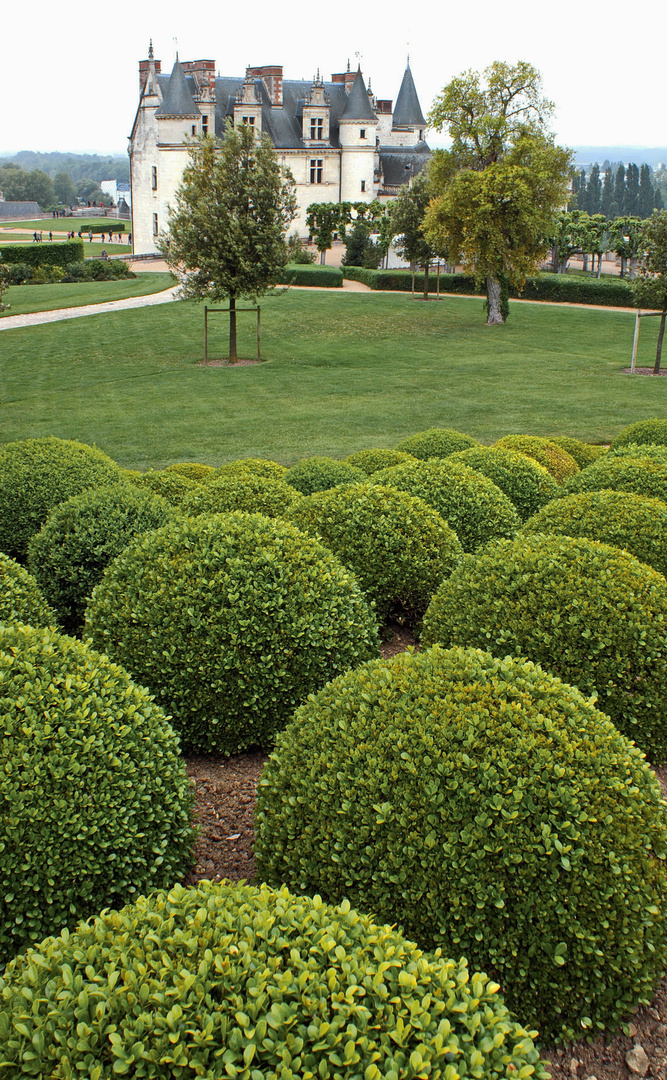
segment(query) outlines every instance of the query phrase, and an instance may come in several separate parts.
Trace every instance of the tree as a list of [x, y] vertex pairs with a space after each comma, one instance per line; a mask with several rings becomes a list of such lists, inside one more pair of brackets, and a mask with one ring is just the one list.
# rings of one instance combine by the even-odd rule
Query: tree
[[280, 164], [267, 135], [256, 136], [251, 125], [234, 126], [229, 121], [221, 143], [207, 135], [193, 142], [181, 185], [176, 194], [176, 205], [169, 218], [168, 231], [160, 240], [160, 248], [172, 268], [177, 269], [182, 280], [181, 295], [186, 299], [219, 301], [228, 298], [230, 319], [230, 362], [237, 362], [236, 319], [236, 300], [242, 297], [257, 298], [276, 282], [280, 270], [288, 261], [286, 232], [296, 213], [295, 185], [290, 172]]
[[9, 266], [5, 264], [0, 264], [0, 313], [1, 313], [9, 309], [11, 305], [3, 302], [3, 295], [8, 289], [11, 282], [11, 270]]
[[370, 226], [362, 219], [357, 219], [353, 225], [347, 240], [345, 255], [342, 261], [343, 265], [362, 267], [369, 247], [372, 243], [370, 238], [371, 234]]
[[54, 201], [54, 191], [52, 179], [41, 170], [25, 171], [19, 166], [8, 164], [0, 167], [0, 188], [6, 201], [33, 201], [38, 203], [41, 208], [51, 205]]
[[585, 170], [580, 170], [575, 170], [572, 175], [570, 196], [567, 206], [567, 210], [571, 211], [576, 209], [587, 210], [587, 200], [586, 177]]
[[76, 195], [75, 187], [69, 175], [63, 171], [56, 174], [53, 182], [55, 198], [58, 203], [69, 206], [74, 202]]
[[651, 168], [647, 163], [641, 164], [640, 173], [637, 214], [642, 219], [650, 217], [655, 207], [655, 191], [651, 176]]
[[608, 231], [608, 221], [604, 214], [589, 215], [586, 231], [586, 240], [587, 250], [592, 254], [592, 271], [595, 271], [595, 255], [598, 259], [597, 272], [597, 278], [599, 279], [601, 275], [601, 271], [602, 257], [607, 248], [609, 236]]
[[627, 168], [626, 175], [626, 199], [624, 207], [624, 216], [636, 217], [638, 215], [640, 176], [639, 169], [636, 164], [630, 163]]
[[423, 228], [426, 214], [431, 198], [432, 193], [427, 175], [423, 171], [408, 185], [403, 186], [398, 196], [391, 205], [390, 211], [395, 238], [395, 247], [400, 256], [410, 262], [413, 272], [415, 266], [422, 266], [424, 270], [423, 298], [428, 301], [429, 293], [429, 267], [434, 255], [433, 243], [427, 239]]
[[341, 239], [346, 239], [346, 230], [352, 219], [352, 204], [348, 202], [338, 203], [311, 203], [307, 209], [306, 224], [320, 253], [320, 264], [325, 265], [326, 252], [332, 247], [335, 232], [338, 233]]
[[607, 165], [605, 172], [601, 199], [600, 208], [600, 212], [607, 217], [611, 217], [611, 207], [614, 197], [614, 182], [613, 173], [611, 167]]
[[[624, 214], [627, 200], [627, 192], [625, 174], [625, 168], [622, 161], [618, 166], [615, 176], [614, 185], [614, 196], [609, 216], [614, 217], [620, 216]], [[617, 209], [615, 213], [612, 212], [614, 208], [614, 203]]]
[[630, 263], [629, 274], [630, 281], [634, 279], [636, 273], [637, 261], [643, 245], [644, 223], [638, 216], [626, 215], [615, 219], [609, 225], [609, 239], [615, 253], [621, 260], [621, 277], [625, 277], [625, 272], [628, 262]]
[[567, 262], [572, 255], [578, 252], [585, 253], [588, 249], [587, 244], [589, 215], [583, 211], [558, 211], [554, 217], [554, 229], [549, 237], [549, 241], [552, 247], [552, 268], [559, 273], [564, 273], [567, 267]]
[[657, 211], [644, 223], [643, 236], [643, 249], [640, 257], [638, 273], [633, 283], [633, 288], [635, 303], [638, 307], [651, 308], [661, 311], [661, 315], [656, 350], [656, 357], [653, 372], [656, 376], [660, 373], [661, 355], [667, 317], [667, 211]]
[[585, 210], [590, 214], [596, 214], [600, 212], [602, 191], [602, 186], [600, 178], [600, 170], [597, 161], [592, 167], [586, 190], [586, 201], [580, 205], [581, 210]]
[[488, 326], [505, 322], [501, 302], [510, 281], [521, 289], [527, 275], [538, 268], [544, 255], [544, 237], [551, 232], [554, 211], [566, 204], [571, 162], [570, 152], [556, 146], [546, 127], [554, 106], [542, 96], [540, 74], [529, 63], [521, 62], [514, 66], [495, 61], [483, 74], [471, 71], [451, 81], [436, 100], [428, 120], [437, 131], [447, 128], [452, 139], [451, 149], [436, 151], [429, 171], [435, 194], [427, 213], [425, 231], [428, 239], [445, 241], [452, 259], [458, 256], [480, 284], [486, 280]]

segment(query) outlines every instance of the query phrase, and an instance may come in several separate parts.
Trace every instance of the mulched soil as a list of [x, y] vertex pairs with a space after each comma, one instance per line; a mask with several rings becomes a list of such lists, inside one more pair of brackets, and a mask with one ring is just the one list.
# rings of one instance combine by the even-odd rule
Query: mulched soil
[[[195, 785], [196, 816], [201, 828], [195, 851], [195, 866], [184, 882], [189, 885], [203, 879], [219, 880], [223, 879], [253, 881], [255, 870], [253, 848], [255, 799], [257, 786], [267, 755], [259, 751], [252, 751], [227, 758], [212, 755], [187, 757], [188, 774]], [[645, 1076], [660, 1080], [667, 1080], [667, 976], [662, 982], [650, 1006], [637, 1011], [623, 1032], [591, 1043], [579, 1042], [544, 1053], [554, 1080], [629, 1080]], [[413, 636], [406, 627], [392, 625], [381, 651], [386, 659], [410, 647], [418, 647]], [[655, 770], [667, 798], [667, 766]]]
[[[654, 375], [653, 367], [640, 367], [634, 369], [634, 374], [639, 375], [650, 376]], [[632, 369], [630, 368], [623, 368], [621, 373], [633, 374]], [[667, 370], [660, 370], [657, 376], [663, 376], [667, 375]]]
[[240, 358], [233, 364], [227, 359], [214, 359], [206, 361], [198, 361], [195, 366], [211, 366], [216, 367], [220, 366], [235, 367], [255, 365], [265, 362], [256, 358], [252, 359], [248, 358], [244, 359]]

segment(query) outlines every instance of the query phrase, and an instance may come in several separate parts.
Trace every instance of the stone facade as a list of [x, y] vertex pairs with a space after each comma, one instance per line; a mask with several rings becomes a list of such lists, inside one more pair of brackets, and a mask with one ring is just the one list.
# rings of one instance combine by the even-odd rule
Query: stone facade
[[214, 60], [176, 61], [170, 75], [163, 74], [150, 46], [148, 59], [139, 63], [140, 100], [129, 143], [133, 242], [135, 254], [155, 253], [157, 234], [168, 226], [169, 211], [187, 162], [189, 141], [205, 133], [223, 138], [227, 120], [247, 123], [270, 136], [280, 162], [290, 169], [296, 184], [299, 211], [291, 229], [306, 238], [306, 209], [313, 202], [389, 200], [426, 165], [431, 152], [423, 138], [426, 126], [408, 63], [396, 102], [376, 98], [359, 70], [332, 75], [331, 82], [324, 82], [318, 74], [312, 81], [284, 80], [282, 66], [248, 67], [244, 79], [216, 76]]

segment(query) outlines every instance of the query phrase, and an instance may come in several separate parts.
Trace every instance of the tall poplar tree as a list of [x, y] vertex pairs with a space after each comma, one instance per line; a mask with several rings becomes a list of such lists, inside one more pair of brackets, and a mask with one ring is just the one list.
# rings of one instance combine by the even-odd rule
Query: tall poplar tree
[[425, 232], [428, 241], [446, 246], [451, 260], [460, 259], [480, 284], [486, 282], [488, 326], [505, 322], [507, 289], [510, 282], [521, 289], [527, 275], [537, 269], [544, 255], [544, 237], [550, 233], [555, 211], [566, 203], [571, 164], [571, 152], [556, 146], [547, 126], [554, 105], [542, 96], [541, 77], [535, 68], [523, 61], [514, 66], [496, 61], [481, 74], [472, 70], [452, 80], [435, 100], [428, 122], [438, 131], [447, 130], [453, 141], [450, 150], [436, 150], [428, 170], [435, 194], [425, 217]]
[[592, 167], [587, 186], [586, 197], [586, 206], [582, 204], [580, 208], [585, 210], [590, 214], [596, 214], [600, 212], [601, 206], [602, 185], [600, 178], [600, 169], [597, 161]]
[[614, 198], [614, 179], [611, 167], [607, 165], [605, 172], [601, 199], [600, 212], [607, 218], [611, 217], [612, 205]]

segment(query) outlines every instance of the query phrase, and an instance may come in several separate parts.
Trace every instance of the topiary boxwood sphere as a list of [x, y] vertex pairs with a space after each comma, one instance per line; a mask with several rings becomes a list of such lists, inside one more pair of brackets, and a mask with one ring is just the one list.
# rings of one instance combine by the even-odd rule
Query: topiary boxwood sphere
[[580, 469], [583, 469], [605, 455], [608, 451], [606, 446], [595, 444], [587, 443], [577, 439], [565, 436], [560, 436], [556, 437], [550, 437], [550, 441], [564, 450], [574, 459]]
[[109, 487], [92, 489], [62, 503], [51, 511], [40, 532], [31, 539], [28, 552], [28, 565], [45, 595], [56, 611], [62, 627], [69, 633], [76, 633], [82, 628], [86, 605], [93, 588], [101, 578], [106, 567], [127, 545], [135, 536], [160, 527], [175, 519], [179, 513], [164, 498], [126, 483], [120, 483]]
[[462, 464], [486, 476], [510, 499], [522, 520], [526, 520], [542, 506], [559, 495], [559, 486], [547, 470], [533, 459], [517, 452], [496, 447], [477, 446], [453, 455], [448, 460]]
[[43, 596], [35, 579], [25, 568], [9, 557], [0, 552], [0, 623], [12, 623], [17, 622], [31, 625], [36, 627], [57, 626], [57, 616]]
[[149, 490], [155, 494], [159, 495], [174, 507], [179, 508], [190, 493], [200, 488], [198, 482], [177, 472], [164, 470], [160, 471], [150, 470], [131, 479], [132, 484], [136, 487]]
[[623, 458], [632, 458], [647, 459], [656, 463], [667, 463], [667, 445], [629, 443], [610, 450], [608, 451], [609, 459], [616, 460]]
[[414, 434], [403, 440], [396, 445], [395, 449], [409, 454], [421, 460], [427, 460], [431, 458], [445, 458], [454, 453], [479, 445], [476, 440], [465, 434], [449, 428], [434, 428]]
[[175, 1076], [262, 1078], [364, 1078], [368, 1080], [465, 1077], [488, 1080], [532, 1075], [538, 1080], [548, 1077], [532, 1039], [537, 1033], [521, 1027], [509, 1013], [495, 985], [483, 973], [470, 975], [464, 963], [425, 955], [401, 933], [351, 909], [347, 900], [336, 907], [280, 889], [201, 882], [195, 889], [178, 886], [81, 924], [74, 933], [45, 941], [38, 950], [14, 960], [0, 980], [0, 1036], [8, 1075], [56, 1076], [82, 1075], [111, 1080], [121, 1073], [170, 1080]]
[[0, 550], [22, 562], [25, 558], [29, 540], [41, 527], [52, 508], [64, 500], [89, 488], [115, 483], [123, 478], [120, 467], [99, 449], [76, 442], [52, 437], [7, 443], [0, 450]]
[[655, 418], [638, 422], [625, 427], [611, 442], [611, 450], [630, 443], [637, 444], [650, 444], [667, 445], [667, 420]]
[[244, 458], [225, 463], [216, 470], [216, 476], [225, 476], [231, 474], [237, 474], [239, 471], [265, 477], [271, 479], [284, 479], [288, 468], [271, 460], [248, 458]]
[[393, 919], [424, 948], [441, 947], [446, 955], [464, 955], [473, 968], [493, 971], [512, 1010], [538, 1026], [544, 1039], [574, 1037], [616, 1024], [636, 1006], [649, 1001], [667, 962], [667, 811], [659, 784], [638, 751], [581, 693], [524, 659], [497, 659], [479, 650], [434, 648], [364, 665], [340, 677], [308, 700], [296, 713], [263, 771], [258, 790], [255, 851], [260, 878], [335, 901], [344, 896], [380, 919]]
[[497, 656], [518, 655], [529, 657], [588, 695], [597, 693], [598, 705], [627, 737], [634, 739], [656, 765], [667, 759], [667, 583], [664, 576], [621, 549], [586, 539], [554, 535], [526, 535], [512, 542], [499, 541], [474, 558], [465, 559], [434, 595], [424, 619], [422, 643], [484, 647]]
[[667, 576], [667, 505], [660, 500], [646, 497], [623, 491], [603, 490], [564, 497], [544, 507], [525, 523], [522, 534], [549, 533], [598, 540], [610, 545], [627, 550], [638, 559]]
[[371, 478], [373, 483], [397, 488], [423, 500], [434, 507], [456, 533], [464, 551], [471, 552], [495, 537], [512, 537], [521, 525], [518, 513], [509, 499], [491, 480], [460, 463], [436, 459], [413, 464], [397, 466], [377, 472]]
[[225, 513], [237, 510], [252, 513], [261, 513], [269, 517], [279, 517], [286, 513], [293, 503], [299, 502], [303, 498], [295, 489], [283, 481], [239, 470], [240, 472], [221, 475], [189, 494], [182, 504], [183, 512], [192, 515]]
[[267, 746], [304, 697], [341, 672], [378, 653], [375, 620], [352, 574], [319, 543], [285, 523], [241, 512], [185, 519], [136, 540], [114, 561], [93, 593], [87, 612], [87, 628], [96, 646], [124, 665], [168, 710], [188, 749], [235, 753], [257, 744]]
[[463, 551], [455, 533], [430, 505], [401, 491], [368, 483], [343, 486], [302, 499], [289, 512], [289, 520], [301, 530], [317, 537], [353, 572], [369, 601], [375, 604], [379, 620], [385, 620], [391, 615], [413, 621], [423, 614], [433, 593], [443, 579], [450, 574], [463, 556]]
[[368, 448], [351, 454], [346, 458], [345, 462], [361, 470], [368, 476], [382, 469], [401, 464], [408, 464], [417, 460], [413, 455], [399, 451], [386, 448]]
[[605, 489], [630, 492], [667, 501], [667, 462], [655, 461], [645, 458], [629, 458], [615, 455], [611, 453], [567, 481], [561, 488], [561, 494], [566, 495]]
[[0, 732], [3, 767], [0, 771], [0, 892], [5, 901], [0, 910], [0, 966], [21, 949], [110, 905], [122, 905], [142, 892], [168, 886], [183, 876], [190, 866], [194, 835], [190, 820], [193, 798], [174, 730], [146, 691], [134, 685], [125, 671], [83, 643], [46, 628], [0, 625]]
[[195, 462], [183, 462], [170, 465], [165, 468], [164, 472], [173, 472], [195, 481], [197, 483], [206, 483], [215, 477], [217, 470], [212, 466], [206, 464]]
[[545, 467], [558, 484], [563, 484], [569, 477], [579, 473], [579, 466], [573, 457], [560, 447], [550, 440], [542, 437], [526, 435], [509, 435], [497, 441], [495, 447], [513, 450], [526, 455]]
[[329, 489], [341, 484], [360, 482], [366, 479], [364, 471], [345, 462], [326, 457], [312, 457], [301, 461], [287, 471], [284, 477], [285, 481], [304, 495], [309, 495], [315, 492]]

